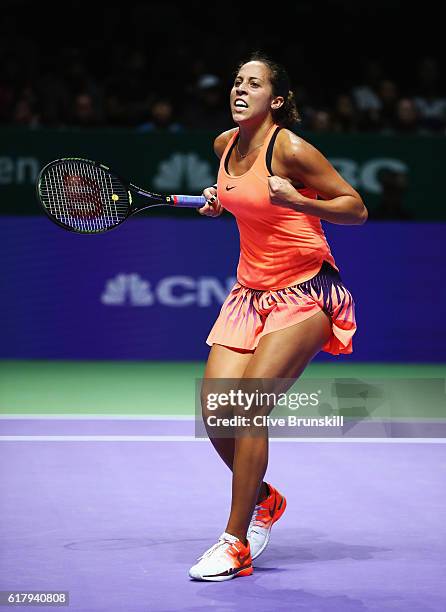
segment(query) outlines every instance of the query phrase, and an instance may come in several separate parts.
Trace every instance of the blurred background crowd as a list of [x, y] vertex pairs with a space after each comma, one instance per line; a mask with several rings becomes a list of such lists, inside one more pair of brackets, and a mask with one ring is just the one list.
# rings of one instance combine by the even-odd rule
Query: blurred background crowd
[[[160, 2], [133, 2], [126, 7], [90, 5], [83, 1], [65, 3], [61, 15], [44, 16], [38, 6], [18, 1], [6, 2], [0, 25], [0, 124], [38, 127], [120, 127], [143, 131], [160, 130], [204, 129], [215, 131], [229, 129], [233, 124], [229, 112], [228, 97], [236, 65], [253, 50], [262, 49], [287, 67], [302, 119], [300, 129], [318, 132], [404, 134], [446, 134], [446, 96], [443, 66], [434, 33], [430, 45], [405, 42], [400, 48], [395, 40], [390, 2], [380, 30], [366, 33], [365, 27], [371, 7], [349, 3], [349, 21], [342, 22], [343, 28], [331, 28], [331, 17], [342, 18], [342, 1], [326, 3], [324, 21], [316, 25], [308, 22], [312, 4], [305, 0], [268, 22], [263, 14], [258, 18], [249, 7], [235, 12], [231, 3], [222, 7], [222, 19], [216, 19], [215, 8], [203, 6], [199, 10], [167, 0]], [[51, 19], [59, 20], [59, 28], [52, 25]], [[22, 19], [24, 9], [27, 15], [26, 23]]]

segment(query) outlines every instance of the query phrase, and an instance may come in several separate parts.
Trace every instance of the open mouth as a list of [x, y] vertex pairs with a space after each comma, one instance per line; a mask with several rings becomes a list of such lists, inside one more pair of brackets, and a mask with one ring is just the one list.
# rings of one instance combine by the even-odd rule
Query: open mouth
[[248, 108], [248, 107], [247, 103], [243, 100], [239, 98], [236, 98], [234, 102], [234, 107], [240, 109]]

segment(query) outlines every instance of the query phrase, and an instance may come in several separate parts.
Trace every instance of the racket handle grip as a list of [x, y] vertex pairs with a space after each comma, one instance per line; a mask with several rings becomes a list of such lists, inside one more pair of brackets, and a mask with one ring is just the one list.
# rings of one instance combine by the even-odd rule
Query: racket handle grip
[[174, 202], [174, 206], [183, 207], [189, 207], [198, 208], [204, 206], [206, 200], [204, 196], [177, 195], [172, 195], [172, 196]]

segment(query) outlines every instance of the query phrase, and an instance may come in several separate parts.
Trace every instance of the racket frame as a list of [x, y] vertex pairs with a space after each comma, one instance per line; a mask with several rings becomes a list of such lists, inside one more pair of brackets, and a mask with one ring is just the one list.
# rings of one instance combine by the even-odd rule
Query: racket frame
[[[118, 173], [111, 168], [100, 162], [80, 157], [67, 157], [53, 160], [45, 165], [40, 171], [36, 180], [36, 195], [41, 207], [50, 220], [64, 229], [77, 234], [88, 235], [95, 235], [105, 233], [118, 227], [132, 215], [146, 209], [156, 206], [176, 206], [175, 196], [158, 194], [144, 189], [126, 180]], [[77, 229], [60, 221], [49, 212], [42, 202], [41, 191], [40, 187], [44, 175], [49, 168], [58, 164], [71, 161], [76, 162], [84, 162], [107, 172], [120, 182], [127, 192], [129, 200], [127, 214], [117, 223], [106, 228], [95, 231], [85, 231]], [[138, 203], [133, 201], [132, 193], [136, 194], [152, 202], [148, 204], [143, 202]]]

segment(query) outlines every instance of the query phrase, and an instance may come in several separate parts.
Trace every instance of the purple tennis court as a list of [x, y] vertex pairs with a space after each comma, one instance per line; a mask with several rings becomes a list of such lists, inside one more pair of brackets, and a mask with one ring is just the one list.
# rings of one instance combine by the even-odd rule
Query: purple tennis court
[[[273, 5], [266, 14], [247, 3], [217, 5], [198, 3], [127, 1], [124, 6], [75, 0], [56, 25], [38, 2], [3, 2], [0, 24], [0, 263], [0, 612], [10, 607], [87, 612], [446, 612], [446, 331], [444, 171], [446, 155], [446, 79], [442, 20], [423, 5], [403, 14], [399, 3], [363, 3], [341, 0], [317, 4], [311, 0]], [[214, 442], [240, 434], [263, 435], [263, 439]], [[47, 594], [67, 594], [67, 601], [47, 601]], [[43, 594], [42, 601], [19, 596]]]
[[[446, 608], [446, 527], [444, 522], [446, 461], [444, 444], [439, 440], [422, 442], [382, 441], [272, 441], [267, 479], [282, 489], [289, 502], [284, 518], [274, 527], [269, 547], [255, 563], [254, 575], [223, 584], [190, 581], [187, 571], [193, 562], [223, 532], [230, 500], [230, 474], [206, 441], [193, 441], [190, 422], [173, 421], [161, 436], [157, 422], [120, 422], [120, 436], [114, 436], [113, 424], [92, 420], [76, 427], [70, 421], [46, 422], [46, 433], [56, 437], [48, 439], [40, 419], [7, 422], [1, 446], [1, 519], [2, 545], [0, 590], [69, 590], [71, 609], [80, 611], [215, 610], [275, 610], [279, 608], [320, 612], [443, 612]], [[213, 491], [204, 498], [203, 491]]]

